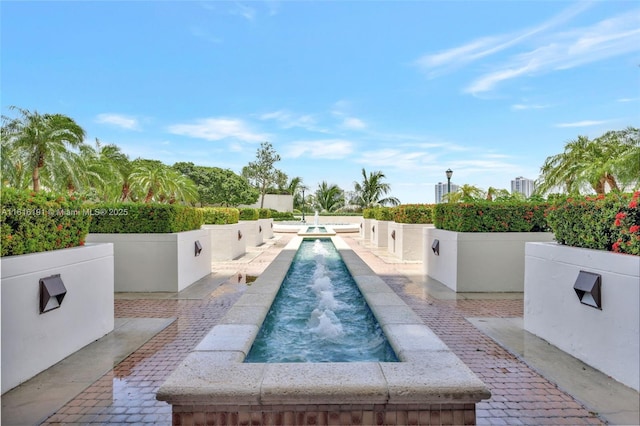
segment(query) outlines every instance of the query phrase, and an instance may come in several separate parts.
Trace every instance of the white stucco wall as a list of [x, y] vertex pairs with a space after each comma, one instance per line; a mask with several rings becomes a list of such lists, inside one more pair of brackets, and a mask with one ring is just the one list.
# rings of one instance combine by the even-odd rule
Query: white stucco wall
[[[457, 292], [524, 292], [524, 251], [526, 242], [544, 242], [553, 240], [553, 234], [546, 232], [524, 232], [474, 233], [468, 232], [462, 233], [432, 228], [425, 228], [424, 251], [423, 255], [426, 274]], [[440, 255], [435, 255], [431, 247], [436, 238], [440, 243]]]
[[388, 226], [387, 246], [389, 252], [400, 260], [407, 261], [423, 261], [424, 243], [423, 229], [428, 227], [433, 228], [433, 224], [411, 224], [390, 222]]
[[[24, 255], [4, 257], [0, 260], [1, 268], [1, 388], [2, 394], [55, 364], [76, 351], [112, 331], [114, 327], [114, 260], [112, 244], [87, 244], [86, 246]], [[67, 292], [59, 308], [40, 314], [39, 308], [40, 288], [39, 280], [59, 273]]]
[[369, 242], [371, 239], [371, 219], [366, 219], [362, 218], [359, 235], [362, 239]]
[[274, 219], [271, 218], [267, 219], [258, 219], [259, 225], [262, 229], [263, 242], [270, 239], [273, 238], [273, 220]]
[[[527, 243], [525, 258], [524, 326], [526, 330], [546, 340], [550, 343], [635, 390], [640, 390], [640, 257], [603, 251], [563, 246], [553, 243]], [[580, 270], [601, 275], [602, 310], [582, 304], [573, 287]]]
[[389, 221], [382, 221], [374, 219], [371, 219], [371, 235], [370, 240], [371, 244], [375, 247], [387, 247], [388, 241], [387, 243]]
[[245, 238], [247, 247], [257, 247], [263, 244], [264, 241], [263, 236], [263, 231], [261, 230], [261, 226], [258, 220], [254, 220], [252, 221], [240, 221], [241, 230], [243, 234], [243, 238]]
[[[208, 230], [204, 229], [190, 231], [177, 233], [119, 234], [96, 234], [90, 233], [87, 237], [86, 242], [112, 242], [114, 246], [115, 280], [115, 292], [179, 292], [211, 272], [211, 242]], [[199, 256], [195, 256], [195, 243], [196, 239], [202, 246], [202, 251]]]
[[226, 261], [238, 258], [246, 253], [246, 239], [243, 237], [239, 238], [239, 232], [242, 227], [238, 224], [228, 224], [224, 225], [203, 225], [202, 228], [207, 230], [210, 236], [211, 258], [212, 261]]
[[[265, 194], [264, 203], [263, 208], [272, 209], [282, 212], [293, 212], [293, 196], [291, 195], [269, 194]], [[251, 205], [240, 205], [240, 207], [260, 208], [261, 197], [260, 195], [257, 202]]]

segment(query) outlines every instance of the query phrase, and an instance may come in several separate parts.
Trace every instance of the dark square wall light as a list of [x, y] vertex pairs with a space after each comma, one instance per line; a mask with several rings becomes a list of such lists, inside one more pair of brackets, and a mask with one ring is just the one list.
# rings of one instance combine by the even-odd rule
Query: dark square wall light
[[601, 291], [601, 275], [584, 271], [580, 271], [574, 285], [574, 289], [581, 303], [598, 309], [602, 310]]
[[40, 289], [40, 314], [59, 308], [67, 292], [66, 288], [59, 274], [39, 279]]
[[432, 244], [432, 250], [434, 253], [434, 254], [439, 256], [439, 240], [435, 238]]
[[200, 255], [202, 251], [202, 246], [198, 239], [197, 241], [196, 239], [195, 244], [195, 255], [196, 257]]

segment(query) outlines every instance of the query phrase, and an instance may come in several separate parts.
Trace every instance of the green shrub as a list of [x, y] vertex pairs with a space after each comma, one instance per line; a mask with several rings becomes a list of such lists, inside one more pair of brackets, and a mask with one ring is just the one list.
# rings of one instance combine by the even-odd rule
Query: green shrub
[[94, 213], [90, 228], [90, 233], [170, 233], [181, 232], [199, 229], [203, 223], [203, 213], [202, 209], [173, 204], [121, 203], [102, 203], [90, 207]]
[[372, 208], [367, 208], [363, 209], [362, 215], [364, 219], [374, 219], [375, 217], [375, 210]]
[[215, 224], [219, 225], [230, 224], [238, 223], [239, 219], [239, 210], [236, 208], [214, 207], [207, 207], [203, 208], [202, 207], [204, 224]]
[[271, 212], [271, 217], [272, 217], [274, 221], [282, 221], [297, 220], [292, 212], [280, 212], [273, 210]]
[[374, 211], [374, 217], [376, 220], [385, 221], [392, 221], [394, 216], [394, 212], [395, 210], [394, 208], [386, 207], [377, 207], [373, 209]]
[[258, 209], [252, 208], [240, 208], [239, 211], [239, 219], [242, 220], [258, 220], [259, 218], [259, 213]]
[[393, 220], [397, 223], [420, 224], [428, 224], [433, 223], [433, 205], [427, 204], [408, 204], [397, 206], [395, 209]]
[[258, 218], [261, 219], [267, 219], [271, 218], [271, 210], [269, 209], [263, 208], [259, 208], [258, 211]]
[[640, 208], [639, 204], [640, 190], [632, 194], [611, 193], [605, 196], [568, 197], [556, 198], [553, 203], [546, 211], [547, 220], [553, 231], [558, 243], [576, 247], [604, 250], [640, 255]]
[[544, 232], [549, 230], [544, 213], [548, 203], [512, 201], [508, 202], [494, 202], [480, 201], [471, 203], [445, 203], [437, 204], [434, 209], [433, 217], [436, 228], [459, 232]]
[[12, 188], [3, 188], [0, 197], [2, 208], [0, 216], [0, 236], [1, 256], [8, 256], [40, 252], [79, 246], [83, 245], [86, 236], [89, 231], [89, 225], [92, 217], [87, 210], [83, 208], [81, 201], [73, 196], [59, 195], [41, 191], [36, 193], [28, 190], [19, 190]]

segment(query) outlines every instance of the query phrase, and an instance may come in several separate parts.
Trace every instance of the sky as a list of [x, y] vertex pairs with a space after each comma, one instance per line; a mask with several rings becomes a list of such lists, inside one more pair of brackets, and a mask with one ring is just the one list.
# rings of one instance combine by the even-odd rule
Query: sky
[[275, 165], [291, 178], [299, 176], [312, 192], [322, 180], [350, 191], [363, 172], [382, 171], [393, 195], [403, 203], [434, 203], [434, 184], [446, 181], [445, 170], [453, 170], [452, 184], [510, 189], [510, 181], [519, 175], [535, 180], [546, 157], [562, 152], [565, 143], [582, 135], [594, 138], [608, 131], [640, 125], [640, 4], [636, 1], [302, 1], [1, 1], [0, 105], [3, 115], [14, 116], [11, 105], [42, 113], [61, 113], [72, 118], [85, 129], [88, 142], [116, 143], [129, 157], [155, 159], [169, 165], [182, 161], [240, 171], [255, 158], [261, 142], [269, 141], [282, 159]]

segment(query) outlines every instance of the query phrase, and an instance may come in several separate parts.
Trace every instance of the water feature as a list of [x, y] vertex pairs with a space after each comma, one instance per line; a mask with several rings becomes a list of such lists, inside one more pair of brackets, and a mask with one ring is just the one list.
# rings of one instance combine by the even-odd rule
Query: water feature
[[245, 361], [249, 363], [261, 362], [339, 362], [372, 361], [395, 362], [397, 358], [336, 249], [329, 238], [312, 240], [305, 238], [299, 249], [267, 317]]
[[318, 233], [327, 233], [327, 229], [325, 227], [321, 226], [311, 226], [307, 228], [306, 232], [309, 233], [317, 234]]

